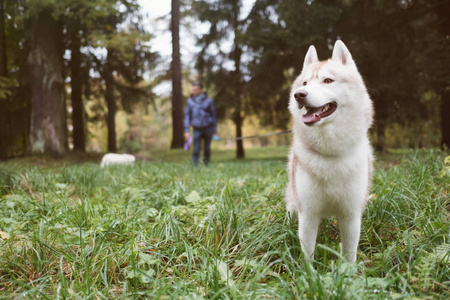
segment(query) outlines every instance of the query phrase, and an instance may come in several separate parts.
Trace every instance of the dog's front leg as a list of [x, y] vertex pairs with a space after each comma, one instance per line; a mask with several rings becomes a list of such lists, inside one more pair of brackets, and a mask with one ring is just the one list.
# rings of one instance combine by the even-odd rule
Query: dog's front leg
[[315, 246], [319, 224], [320, 224], [320, 218], [316, 216], [312, 216], [305, 213], [299, 213], [298, 218], [298, 233], [301, 245], [302, 250], [308, 260], [314, 258]]
[[298, 218], [297, 219], [299, 209], [298, 209], [297, 205], [298, 200], [295, 190], [291, 181], [289, 181], [286, 191], [285, 202], [286, 200], [286, 207], [287, 215], [288, 219], [294, 222], [296, 222]]
[[338, 218], [342, 244], [342, 249], [347, 261], [350, 263], [355, 263], [356, 261], [357, 250], [360, 236], [361, 220], [361, 215], [352, 215], [354, 216], [349, 216], [341, 218]]

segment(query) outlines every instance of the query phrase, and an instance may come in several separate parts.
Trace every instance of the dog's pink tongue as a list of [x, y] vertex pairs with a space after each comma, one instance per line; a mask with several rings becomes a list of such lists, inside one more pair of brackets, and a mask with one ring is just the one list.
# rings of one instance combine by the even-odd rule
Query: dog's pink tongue
[[322, 109], [322, 107], [318, 107], [320, 108], [310, 108], [308, 109], [306, 114], [302, 115], [302, 119], [305, 124], [308, 125], [313, 124], [321, 120], [320, 114]]

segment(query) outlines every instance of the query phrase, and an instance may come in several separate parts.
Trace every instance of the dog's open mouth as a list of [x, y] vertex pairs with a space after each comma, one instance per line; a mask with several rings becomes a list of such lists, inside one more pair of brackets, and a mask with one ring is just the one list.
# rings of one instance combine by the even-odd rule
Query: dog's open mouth
[[302, 115], [302, 119], [305, 124], [308, 125], [312, 125], [318, 122], [323, 118], [327, 117], [334, 113], [336, 111], [337, 105], [335, 102], [330, 102], [320, 107], [311, 107], [305, 106], [307, 113]]

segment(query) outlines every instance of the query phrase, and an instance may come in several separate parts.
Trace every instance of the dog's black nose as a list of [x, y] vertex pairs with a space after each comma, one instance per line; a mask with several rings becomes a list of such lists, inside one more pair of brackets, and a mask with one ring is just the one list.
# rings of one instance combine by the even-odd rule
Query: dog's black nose
[[298, 101], [296, 102], [304, 102], [306, 100], [308, 93], [306, 91], [302, 90], [299, 91], [294, 94], [294, 98]]

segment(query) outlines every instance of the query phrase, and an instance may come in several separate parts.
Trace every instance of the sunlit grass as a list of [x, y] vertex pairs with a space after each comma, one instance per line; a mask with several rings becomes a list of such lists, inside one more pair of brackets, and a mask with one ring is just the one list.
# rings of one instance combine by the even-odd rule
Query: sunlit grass
[[373, 183], [372, 196], [364, 215], [357, 265], [347, 265], [339, 254], [340, 247], [336, 219], [324, 220], [321, 225], [315, 262], [311, 266], [304, 261], [294, 225], [285, 216], [283, 199], [286, 180], [286, 148], [248, 150], [246, 160], [234, 160], [234, 151], [216, 150], [213, 154], [214, 160], [208, 168], [192, 168], [189, 152], [175, 151], [169, 160], [164, 153], [151, 153], [152, 158], [132, 166], [117, 166], [101, 169], [98, 162], [74, 163], [55, 162], [35, 164], [18, 160], [0, 164], [0, 298], [97, 298], [101, 299], [130, 297], [182, 299], [347, 299], [448, 298], [450, 273], [449, 222], [449, 176], [441, 176], [444, 154], [437, 151], [412, 151], [378, 162]]

